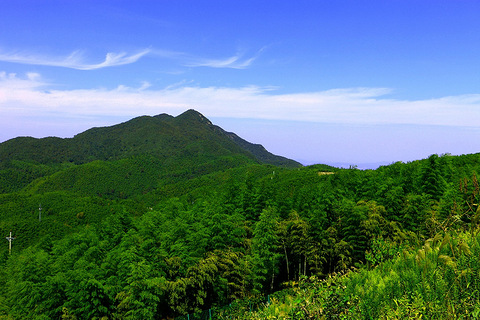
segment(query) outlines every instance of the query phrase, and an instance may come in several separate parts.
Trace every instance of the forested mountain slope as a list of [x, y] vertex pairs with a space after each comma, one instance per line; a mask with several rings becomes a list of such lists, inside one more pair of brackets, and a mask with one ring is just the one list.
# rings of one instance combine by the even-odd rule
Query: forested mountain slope
[[[0, 250], [0, 319], [161, 319], [183, 315], [248, 299], [279, 290], [306, 277], [314, 276], [325, 281], [336, 274], [355, 273], [351, 287], [343, 282], [331, 282], [343, 292], [322, 291], [327, 305], [312, 305], [312, 311], [329, 310], [340, 317], [350, 315], [366, 318], [396, 312], [392, 304], [372, 309], [362, 303], [376, 300], [369, 290], [366, 297], [360, 289], [365, 278], [381, 288], [389, 268], [404, 275], [405, 288], [424, 286], [416, 297], [405, 297], [401, 291], [386, 291], [383, 301], [391, 301], [399, 294], [398, 300], [413, 306], [432, 297], [440, 299], [421, 312], [423, 317], [433, 317], [434, 311], [453, 305], [466, 313], [476, 312], [471, 303], [480, 289], [476, 276], [480, 271], [461, 244], [466, 243], [473, 249], [478, 237], [480, 189], [477, 178], [480, 171], [480, 154], [458, 156], [442, 155], [407, 163], [396, 163], [373, 170], [340, 169], [322, 165], [290, 168], [260, 162], [245, 148], [240, 148], [235, 136], [227, 134], [193, 110], [175, 118], [165, 115], [138, 118], [117, 126], [89, 130], [71, 139], [18, 139], [25, 150], [14, 149], [15, 140], [2, 145], [2, 167], [0, 171], [0, 233], [14, 235], [11, 255], [6, 240]], [[43, 154], [37, 143], [48, 145], [58, 158]], [[455, 282], [477, 289], [453, 290]], [[435, 287], [428, 282], [415, 282], [413, 277], [436, 280]], [[364, 272], [377, 269], [376, 283]], [[81, 146], [82, 153], [76, 153], [66, 144]], [[151, 139], [148, 132], [154, 132], [163, 139]], [[313, 292], [319, 292], [321, 284], [313, 283]], [[309, 305], [299, 305], [297, 317]], [[342, 301], [359, 307], [351, 311]], [[248, 318], [254, 314], [243, 315], [239, 310], [237, 317]], [[444, 273], [450, 282], [439, 281]], [[59, 153], [57, 144], [65, 147]]]
[[93, 128], [70, 138], [63, 138], [52, 137], [37, 139], [30, 137], [20, 137], [0, 143], [0, 192], [9, 192], [24, 187], [35, 179], [63, 169], [67, 166], [84, 164], [96, 161], [117, 161], [135, 158], [148, 158], [167, 171], [188, 168], [192, 171], [198, 170], [205, 171], [205, 167], [211, 167], [207, 170], [223, 169], [247, 163], [262, 163], [288, 167], [300, 167], [299, 163], [289, 159], [271, 154], [261, 146], [250, 143], [231, 133], [225, 131], [212, 123], [197, 111], [189, 110], [176, 117], [163, 114], [154, 117], [146, 116], [138, 117], [124, 123], [109, 127]]
[[109, 127], [93, 128], [77, 135], [73, 138], [67, 138], [63, 139], [54, 137], [39, 139], [28, 137], [21, 137], [12, 139], [0, 144], [0, 162], [15, 160], [34, 161], [44, 164], [68, 162], [79, 164], [97, 160], [116, 160], [132, 156], [147, 154], [164, 159], [179, 156], [186, 156], [201, 153], [207, 153], [212, 156], [240, 154], [263, 163], [269, 163], [277, 165], [299, 167], [299, 163], [282, 157], [273, 155], [260, 146], [252, 144], [231, 133], [225, 131], [219, 127], [214, 125], [206, 118], [195, 110], [189, 110], [178, 116], [174, 117], [164, 114], [153, 116], [141, 116], [120, 124]]

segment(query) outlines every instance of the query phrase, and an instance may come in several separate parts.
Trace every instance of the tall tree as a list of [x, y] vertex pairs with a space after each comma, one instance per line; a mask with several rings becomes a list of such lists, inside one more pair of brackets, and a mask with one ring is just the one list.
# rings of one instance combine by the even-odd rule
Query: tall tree
[[444, 180], [442, 176], [439, 164], [438, 155], [432, 154], [426, 161], [421, 170], [420, 183], [422, 192], [431, 196], [433, 200], [438, 201], [442, 195], [444, 190], [445, 184]]
[[253, 267], [254, 285], [256, 290], [260, 292], [268, 288], [269, 291], [273, 290], [275, 276], [278, 271], [278, 263], [282, 256], [279, 249], [279, 245], [277, 233], [278, 225], [278, 213], [275, 207], [267, 207], [260, 215], [259, 221], [255, 225], [254, 232], [254, 236], [252, 240], [252, 251]]

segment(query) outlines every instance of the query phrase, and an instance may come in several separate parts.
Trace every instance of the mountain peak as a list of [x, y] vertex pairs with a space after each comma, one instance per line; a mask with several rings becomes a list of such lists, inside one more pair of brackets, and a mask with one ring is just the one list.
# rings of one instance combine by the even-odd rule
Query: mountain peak
[[183, 121], [198, 121], [204, 123], [208, 125], [212, 125], [212, 124], [204, 115], [197, 111], [193, 109], [189, 109], [175, 118], [175, 119]]

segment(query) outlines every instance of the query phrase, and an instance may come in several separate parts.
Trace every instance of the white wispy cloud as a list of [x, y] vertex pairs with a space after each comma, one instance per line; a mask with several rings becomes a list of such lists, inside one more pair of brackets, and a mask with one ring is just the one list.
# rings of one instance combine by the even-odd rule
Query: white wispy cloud
[[18, 63], [23, 64], [62, 67], [80, 70], [92, 70], [129, 64], [133, 63], [150, 52], [150, 49], [145, 49], [133, 54], [130, 54], [123, 52], [116, 53], [112, 52], [107, 53], [104, 60], [98, 63], [87, 63], [83, 54], [79, 51], [75, 51], [65, 57], [57, 57], [45, 56], [28, 53], [21, 53], [17, 52], [13, 53], [0, 53], [0, 61]]
[[246, 56], [242, 53], [238, 53], [234, 56], [218, 59], [214, 59], [195, 57], [190, 57], [189, 61], [185, 62], [184, 65], [190, 67], [202, 67], [221, 68], [244, 69], [249, 67], [258, 57], [263, 50], [262, 48], [254, 55], [250, 57], [243, 57]]
[[194, 59], [195, 61], [188, 62], [183, 65], [191, 67], [204, 67], [221, 68], [244, 69], [250, 66], [255, 59], [255, 58], [242, 59], [242, 56], [238, 55], [234, 55], [236, 56], [229, 57], [222, 59]]
[[147, 82], [142, 83], [136, 88], [121, 85], [113, 89], [99, 89], [67, 90], [49, 89], [48, 83], [43, 82], [39, 74], [28, 74], [22, 77], [0, 71], [0, 117], [9, 112], [34, 113], [55, 112], [69, 117], [100, 116], [116, 116], [133, 117], [143, 114], [153, 115], [163, 113], [178, 114], [190, 108], [196, 109], [210, 117], [223, 117], [305, 121], [325, 123], [362, 124], [402, 124], [468, 126], [477, 127], [480, 116], [480, 94], [444, 97], [436, 99], [418, 100], [403, 100], [389, 99], [388, 94], [392, 90], [384, 88], [353, 88], [291, 94], [278, 94], [270, 88], [263, 88], [254, 86], [237, 88], [217, 87], [194, 87], [187, 85], [178, 85], [156, 90]]
[[263, 48], [254, 54], [254, 55], [246, 57], [244, 53], [238, 53], [232, 56], [214, 59], [183, 52], [171, 51], [167, 50], [151, 49], [150, 54], [157, 57], [169, 59], [177, 61], [181, 65], [187, 67], [201, 67], [220, 68], [241, 69], [245, 69], [251, 66], [254, 61], [258, 58], [263, 50]]
[[479, 127], [480, 111], [480, 94], [453, 96], [422, 100], [400, 100], [387, 98], [391, 90], [386, 88], [353, 88], [291, 94], [280, 94], [270, 88], [263, 88], [254, 86], [237, 88], [219, 87], [196, 87], [181, 84], [156, 90], [147, 82], [142, 83], [136, 88], [121, 85], [113, 89], [102, 89], [62, 90], [54, 89], [44, 82], [39, 74], [30, 74], [22, 76], [0, 72], [0, 119], [6, 119], [15, 115], [31, 115], [54, 114], [59, 117], [74, 118], [115, 116], [128, 118], [146, 114], [151, 115], [166, 113], [177, 115], [191, 107], [210, 117], [249, 118], [280, 120], [292, 120], [322, 123], [349, 124], [402, 124], [460, 126]]
[[134, 63], [144, 56], [148, 55], [163, 59], [175, 60], [180, 65], [186, 67], [203, 67], [220, 68], [243, 69], [248, 68], [258, 57], [263, 49], [259, 50], [256, 54], [250, 57], [244, 57], [244, 54], [239, 53], [233, 56], [219, 59], [212, 59], [181, 52], [149, 48], [144, 49], [132, 54], [124, 52], [110, 52], [106, 54], [104, 60], [98, 63], [91, 63], [87, 62], [84, 53], [79, 50], [75, 51], [68, 55], [62, 57], [48, 56], [34, 53], [20, 52], [0, 52], [0, 61], [7, 62], [31, 65], [36, 65], [60, 67], [82, 70], [92, 70], [123, 65]]
[[16, 92], [24, 90], [35, 91], [37, 88], [42, 87], [47, 85], [47, 83], [43, 81], [39, 73], [30, 72], [25, 75], [25, 77], [18, 77], [16, 73], [8, 73], [4, 71], [0, 71], [0, 84], [3, 86], [0, 89], [0, 100], [7, 91]]

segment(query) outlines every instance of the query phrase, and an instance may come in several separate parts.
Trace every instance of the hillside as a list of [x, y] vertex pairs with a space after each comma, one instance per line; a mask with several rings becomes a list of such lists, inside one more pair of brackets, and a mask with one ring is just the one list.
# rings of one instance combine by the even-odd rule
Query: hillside
[[[194, 110], [189, 110], [176, 117], [164, 114], [152, 117], [142, 116], [120, 124], [108, 127], [92, 128], [71, 138], [50, 137], [39, 139], [28, 137], [20, 137], [0, 143], [0, 192], [18, 191], [36, 179], [70, 167], [77, 173], [94, 166], [101, 175], [105, 176], [102, 180], [111, 185], [124, 185], [128, 189], [128, 182], [123, 178], [139, 170], [146, 176], [145, 169], [137, 166], [143, 158], [149, 172], [148, 180], [152, 182], [145, 189], [154, 189], [158, 180], [179, 176], [190, 177], [247, 164], [270, 164], [283, 167], [300, 167], [301, 163], [279, 156], [273, 155], [260, 145], [250, 143], [231, 133], [225, 131]], [[111, 193], [112, 191], [100, 190], [99, 194]], [[102, 164], [88, 164], [96, 161], [104, 161]], [[72, 168], [77, 165], [88, 165], [81, 168]], [[65, 180], [59, 174], [54, 179]], [[60, 190], [65, 186], [61, 183]], [[120, 175], [120, 170], [125, 175]]]
[[120, 124], [109, 127], [93, 128], [79, 134], [72, 138], [63, 139], [54, 137], [39, 139], [28, 137], [21, 137], [12, 139], [0, 144], [0, 164], [13, 160], [32, 161], [43, 164], [70, 162], [76, 164], [80, 164], [98, 160], [117, 160], [133, 156], [144, 155], [152, 155], [160, 159], [165, 159], [204, 154], [211, 156], [218, 156], [239, 155], [252, 159], [259, 163], [272, 164], [288, 167], [297, 167], [301, 165], [295, 161], [271, 154], [260, 145], [255, 145], [244, 140], [232, 133], [228, 133], [219, 127], [214, 125], [201, 114], [194, 110], [189, 110], [178, 116], [174, 117], [164, 114], [153, 116], [141, 116]]

